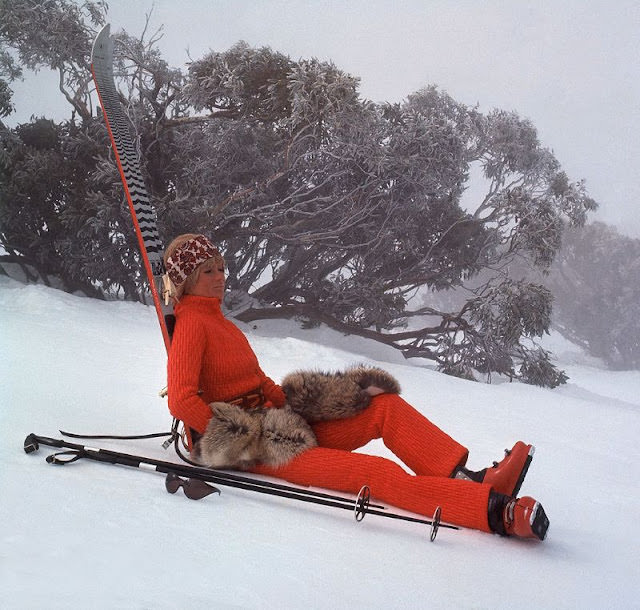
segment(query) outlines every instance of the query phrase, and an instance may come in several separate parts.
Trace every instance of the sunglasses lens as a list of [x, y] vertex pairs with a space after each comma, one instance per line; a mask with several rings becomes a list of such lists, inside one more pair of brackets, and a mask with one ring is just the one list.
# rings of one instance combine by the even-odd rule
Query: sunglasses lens
[[165, 480], [165, 486], [168, 492], [174, 494], [183, 483], [181, 479], [174, 473], [168, 473]]
[[220, 490], [213, 486], [199, 479], [189, 479], [183, 483], [184, 494], [190, 499], [197, 500], [201, 499], [213, 493], [217, 493], [220, 494]]

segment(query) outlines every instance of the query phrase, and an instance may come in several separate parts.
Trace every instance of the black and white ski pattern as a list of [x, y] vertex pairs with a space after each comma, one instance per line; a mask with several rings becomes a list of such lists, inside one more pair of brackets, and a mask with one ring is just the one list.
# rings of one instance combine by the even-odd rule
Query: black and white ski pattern
[[96, 37], [92, 51], [92, 68], [95, 82], [104, 114], [108, 124], [122, 176], [123, 184], [128, 193], [135, 217], [153, 274], [157, 277], [163, 274], [162, 254], [163, 248], [157, 231], [156, 218], [143, 179], [129, 121], [123, 111], [113, 77], [113, 40], [110, 34], [110, 26], [106, 25]]
[[169, 350], [170, 336], [167, 326], [167, 315], [172, 312], [170, 307], [163, 305], [159, 292], [165, 267], [162, 258], [163, 246], [157, 230], [156, 216], [144, 183], [130, 123], [122, 108], [119, 96], [114, 82], [113, 69], [113, 39], [110, 35], [110, 26], [107, 24], [96, 37], [92, 51], [92, 73], [124, 188], [138, 238], [141, 253], [166, 349]]

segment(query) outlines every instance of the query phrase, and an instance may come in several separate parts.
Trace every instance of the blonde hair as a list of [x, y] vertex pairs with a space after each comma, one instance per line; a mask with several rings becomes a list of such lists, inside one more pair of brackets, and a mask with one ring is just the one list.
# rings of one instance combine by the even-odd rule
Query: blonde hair
[[[218, 254], [199, 265], [188, 277], [183, 284], [177, 286], [171, 296], [177, 301], [181, 298], [183, 294], [189, 294], [197, 282], [199, 278], [201, 271], [209, 269], [213, 265], [224, 264], [224, 258]], [[188, 234], [182, 234], [173, 239], [167, 247], [164, 254], [163, 260], [166, 267], [167, 261], [181, 245], [192, 239], [196, 238], [199, 234], [186, 233]]]

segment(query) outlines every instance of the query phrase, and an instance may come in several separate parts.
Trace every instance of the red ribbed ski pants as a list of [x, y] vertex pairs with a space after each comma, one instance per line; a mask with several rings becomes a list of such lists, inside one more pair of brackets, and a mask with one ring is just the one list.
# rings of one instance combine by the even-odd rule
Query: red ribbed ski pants
[[[281, 478], [298, 485], [318, 487], [355, 494], [365, 485], [369, 486], [372, 496], [388, 504], [429, 517], [433, 515], [437, 506], [441, 507], [443, 521], [489, 532], [487, 511], [490, 486], [469, 481], [449, 478], [454, 469], [466, 460], [467, 450], [432, 423], [398, 395], [383, 394], [373, 398], [368, 408], [352, 418], [317, 423], [313, 427], [319, 446], [303, 453], [284, 466], [276, 468], [259, 465], [252, 472]], [[382, 439], [384, 443], [415, 474], [410, 474], [395, 462], [386, 458], [352, 452], [374, 439]]]

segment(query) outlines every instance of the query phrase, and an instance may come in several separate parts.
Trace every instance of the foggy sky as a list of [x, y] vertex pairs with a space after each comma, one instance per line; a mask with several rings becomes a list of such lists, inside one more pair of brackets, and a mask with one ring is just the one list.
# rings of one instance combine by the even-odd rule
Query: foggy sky
[[[164, 57], [172, 66], [181, 67], [191, 58], [198, 59], [209, 50], [224, 51], [241, 39], [254, 46], [268, 46], [295, 59], [315, 57], [332, 61], [341, 69], [361, 79], [361, 96], [377, 101], [398, 101], [428, 84], [436, 84], [459, 102], [476, 105], [485, 113], [494, 108], [515, 111], [534, 122], [543, 145], [552, 149], [572, 180], [585, 179], [588, 191], [602, 206], [594, 218], [613, 224], [623, 233], [640, 239], [640, 65], [640, 2], [627, 0], [544, 0], [540, 1], [458, 0], [344, 0], [154, 0], [109, 0], [112, 32], [124, 28], [133, 36], [142, 33], [146, 13], [154, 6], [151, 21], [152, 31], [164, 23], [164, 35], [160, 45]], [[11, 125], [28, 120], [33, 113], [61, 119], [70, 116], [70, 109], [57, 90], [57, 79], [41, 72], [37, 78], [14, 84], [16, 111], [6, 122]]]

